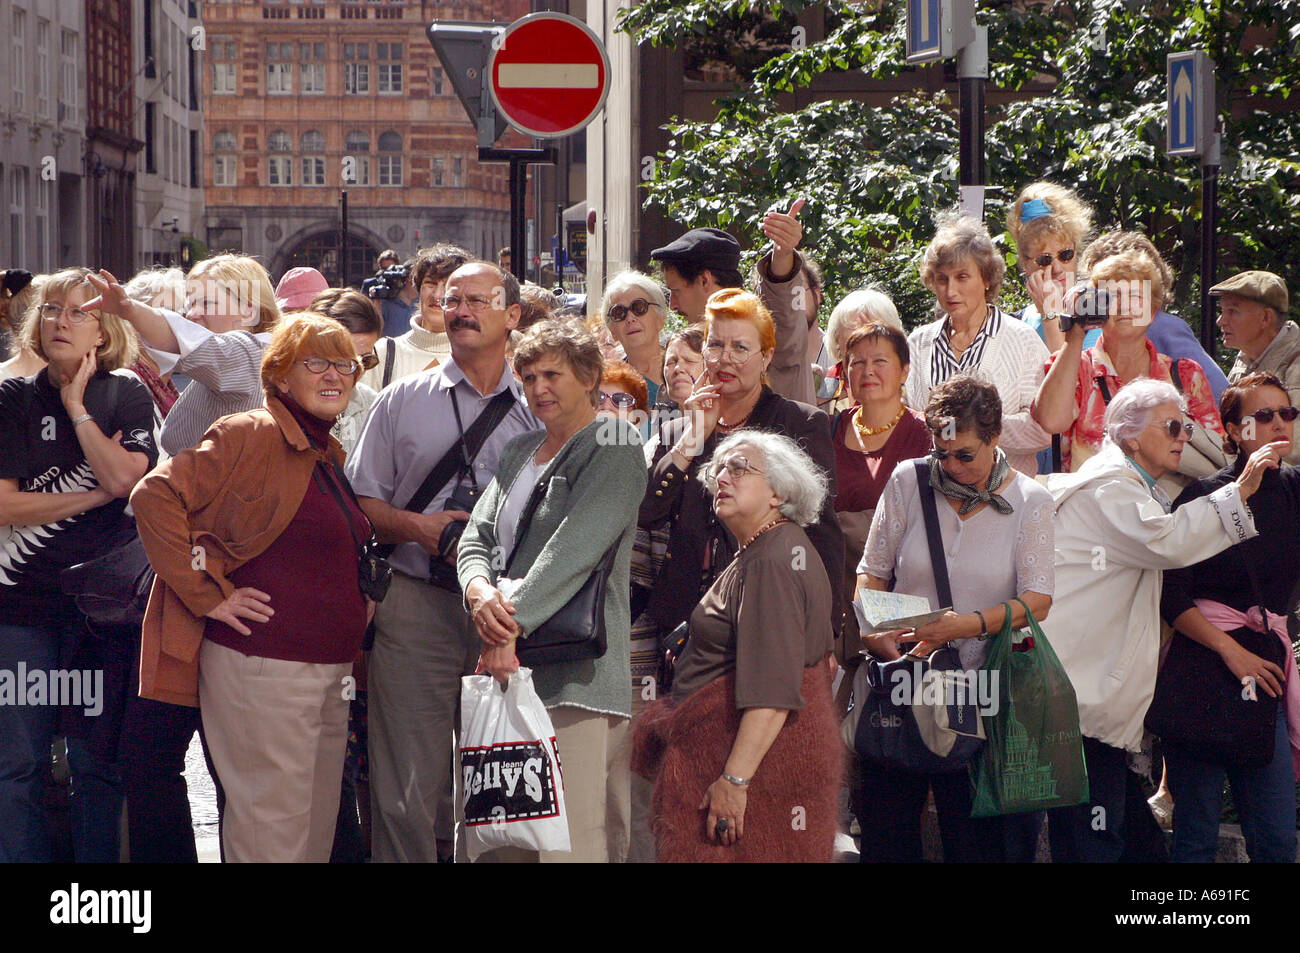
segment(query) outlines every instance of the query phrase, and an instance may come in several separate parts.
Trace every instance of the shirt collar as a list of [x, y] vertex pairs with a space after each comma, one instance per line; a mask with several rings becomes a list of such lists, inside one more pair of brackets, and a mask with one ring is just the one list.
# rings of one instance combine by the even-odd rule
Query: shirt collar
[[[1104, 347], [1104, 336], [1092, 347], [1094, 366], [1104, 372], [1106, 376], [1119, 378], [1112, 359]], [[1160, 367], [1159, 353], [1148, 337], [1144, 342], [1147, 351], [1150, 364], [1150, 376], [1155, 379], [1159, 379], [1164, 370]]]
[[522, 385], [515, 376], [508, 361], [503, 361], [503, 371], [491, 393], [481, 395], [469, 381], [452, 356], [440, 366], [441, 374], [437, 385], [440, 390], [451, 390], [462, 383], [479, 397], [493, 397], [508, 388], [521, 403], [524, 399]]

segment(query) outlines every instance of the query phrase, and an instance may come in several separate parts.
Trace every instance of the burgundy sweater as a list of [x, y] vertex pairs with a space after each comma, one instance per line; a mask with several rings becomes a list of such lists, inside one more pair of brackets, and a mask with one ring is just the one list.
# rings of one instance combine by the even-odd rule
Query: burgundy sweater
[[[268, 549], [232, 573], [230, 579], [237, 588], [252, 587], [268, 594], [274, 614], [267, 623], [243, 620], [253, 634], [245, 636], [221, 622], [207, 618], [204, 635], [215, 643], [250, 656], [313, 663], [352, 663], [361, 645], [366, 627], [366, 606], [358, 584], [358, 549], [338, 502], [321, 481], [338, 479], [329, 467], [319, 465], [297, 512], [287, 528]], [[332, 421], [324, 421], [306, 412], [287, 396], [280, 398], [315, 446], [326, 446]], [[372, 529], [363, 512], [355, 505], [345, 487], [337, 484], [358, 539], [368, 539]]]

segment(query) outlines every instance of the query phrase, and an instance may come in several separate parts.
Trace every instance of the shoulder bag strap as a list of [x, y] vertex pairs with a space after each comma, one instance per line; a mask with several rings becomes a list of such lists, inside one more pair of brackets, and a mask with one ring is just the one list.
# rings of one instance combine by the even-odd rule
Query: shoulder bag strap
[[935, 495], [929, 481], [929, 457], [917, 459], [914, 463], [918, 481], [918, 487], [937, 592], [942, 607], [952, 607], [952, 596], [946, 558], [943, 548]]
[[[508, 577], [516, 555], [519, 550], [519, 545], [535, 511], [546, 491], [547, 483], [539, 479], [533, 488], [518, 521], [518, 528], [515, 535], [515, 544], [502, 574]], [[571, 440], [557, 456], [539, 469], [539, 477], [548, 472], [555, 472], [562, 460], [573, 449]], [[532, 452], [535, 456], [536, 449]]]
[[395, 360], [396, 347], [394, 338], [389, 338], [385, 354], [381, 388], [386, 388], [391, 382], [393, 375]]
[[364, 544], [356, 531], [352, 515], [348, 510], [334, 479], [324, 473], [322, 468], [328, 465], [322, 462], [313, 471], [313, 477], [317, 482], [325, 487], [335, 500], [343, 514], [350, 534], [359, 552]]
[[1112, 399], [1108, 383], [1104, 375], [1099, 375], [1094, 378], [1101, 392], [1104, 404], [1109, 405]]

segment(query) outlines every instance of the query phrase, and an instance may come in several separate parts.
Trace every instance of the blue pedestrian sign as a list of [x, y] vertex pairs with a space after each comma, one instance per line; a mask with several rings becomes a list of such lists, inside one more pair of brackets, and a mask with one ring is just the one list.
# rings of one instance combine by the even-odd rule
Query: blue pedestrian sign
[[1214, 65], [1205, 51], [1196, 50], [1170, 54], [1167, 58], [1167, 154], [1175, 156], [1199, 157], [1207, 154], [1215, 133], [1214, 126], [1215, 110]]
[[906, 17], [906, 62], [910, 64], [924, 63], [957, 55], [962, 48], [973, 42], [975, 37], [974, 0], [907, 0]]

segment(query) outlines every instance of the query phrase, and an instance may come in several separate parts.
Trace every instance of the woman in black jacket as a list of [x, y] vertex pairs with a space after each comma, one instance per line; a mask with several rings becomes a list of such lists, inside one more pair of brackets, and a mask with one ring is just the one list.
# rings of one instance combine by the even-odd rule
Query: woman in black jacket
[[[726, 566], [736, 550], [736, 541], [712, 512], [711, 501], [696, 472], [722, 439], [741, 427], [781, 433], [795, 440], [827, 476], [831, 488], [818, 518], [805, 529], [830, 579], [841, 579], [845, 554], [843, 537], [833, 508], [835, 467], [829, 418], [818, 409], [777, 395], [766, 383], [766, 371], [776, 347], [774, 321], [757, 296], [736, 288], [716, 291], [706, 303], [705, 371], [683, 405], [684, 416], [667, 424], [652, 465], [650, 481], [638, 515], [640, 526], [651, 529], [672, 525], [669, 549], [647, 608], [665, 633], [687, 619], [716, 574]], [[837, 588], [833, 600], [831, 622], [837, 634], [844, 607], [842, 595]], [[810, 559], [813, 554], [791, 553], [792, 560]]]

